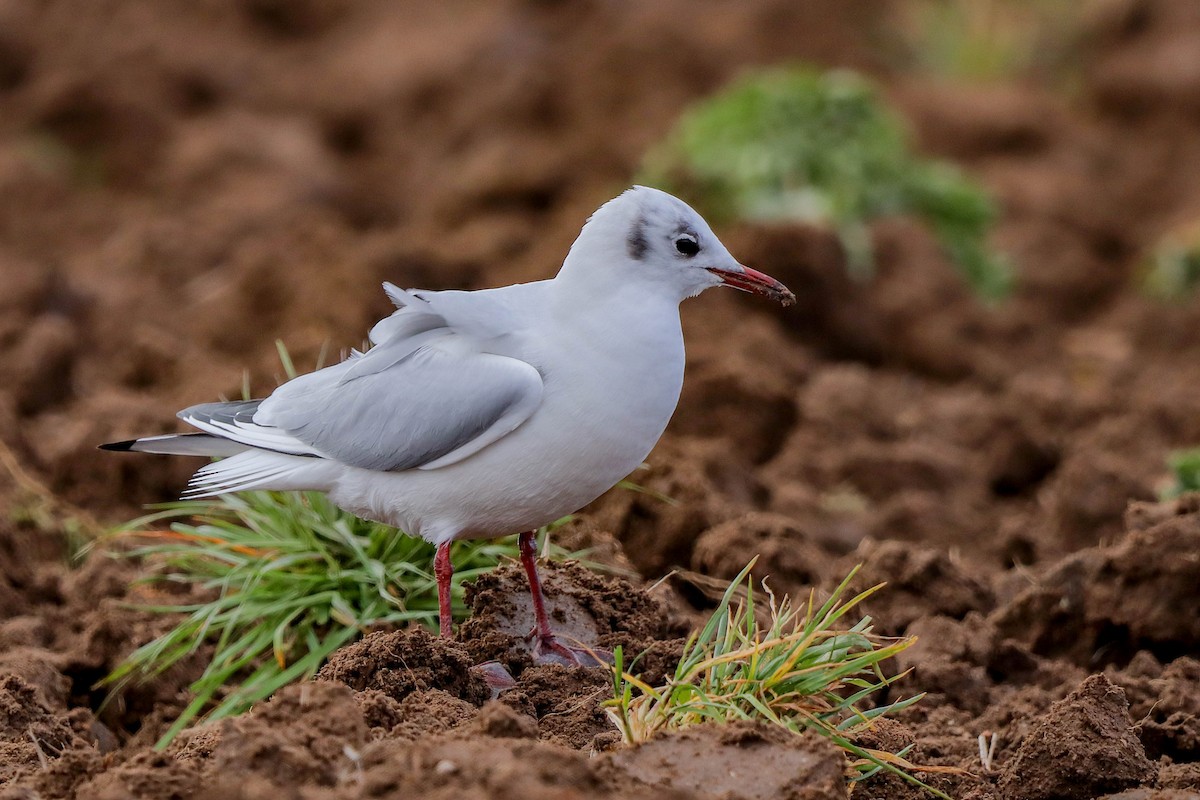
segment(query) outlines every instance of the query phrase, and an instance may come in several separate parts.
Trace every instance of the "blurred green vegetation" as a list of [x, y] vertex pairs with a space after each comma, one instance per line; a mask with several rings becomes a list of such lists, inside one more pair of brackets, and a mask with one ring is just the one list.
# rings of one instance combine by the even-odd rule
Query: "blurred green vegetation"
[[1175, 451], [1168, 456], [1168, 464], [1174, 482], [1162, 491], [1161, 495], [1164, 500], [1174, 499], [1186, 493], [1200, 491], [1200, 448]]
[[667, 138], [647, 155], [641, 181], [697, 199], [712, 217], [760, 220], [799, 220], [833, 226], [845, 248], [851, 273], [861, 277], [871, 274], [874, 262], [868, 224], [875, 218], [894, 215], [914, 215], [926, 221], [974, 291], [987, 300], [1004, 297], [1011, 288], [1011, 272], [1005, 260], [987, 247], [986, 237], [997, 213], [989, 194], [948, 163], [916, 157], [910, 149], [906, 128], [864, 79], [851, 72], [794, 68], [754, 73], [687, 111]]
[[1192, 221], [1167, 232], [1153, 245], [1143, 258], [1142, 269], [1142, 287], [1147, 294], [1164, 300], [1181, 301], [1189, 299], [1200, 285], [1200, 221]]
[[897, 42], [903, 64], [946, 79], [974, 83], [1010, 81], [1022, 77], [1037, 77], [1041, 82], [1070, 89], [1077, 81], [1079, 62], [1077, 51], [1086, 3], [1054, 0], [915, 0], [899, 8], [899, 24], [888, 36]]

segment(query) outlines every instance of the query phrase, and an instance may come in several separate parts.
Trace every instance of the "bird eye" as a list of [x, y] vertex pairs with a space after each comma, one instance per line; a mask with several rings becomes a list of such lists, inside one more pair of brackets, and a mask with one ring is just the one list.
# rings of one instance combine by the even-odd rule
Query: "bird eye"
[[700, 247], [695, 237], [689, 234], [685, 234], [675, 240], [675, 246], [678, 252], [683, 255], [689, 257], [695, 256], [699, 251]]

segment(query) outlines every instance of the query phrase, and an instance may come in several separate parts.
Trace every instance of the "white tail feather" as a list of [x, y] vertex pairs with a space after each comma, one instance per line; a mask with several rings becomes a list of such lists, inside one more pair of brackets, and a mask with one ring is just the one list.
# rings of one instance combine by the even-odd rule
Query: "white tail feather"
[[195, 499], [242, 491], [263, 489], [272, 490], [285, 490], [320, 487], [315, 485], [307, 486], [297, 480], [316, 459], [258, 450], [249, 450], [199, 469], [189, 483], [189, 487], [184, 493], [184, 498]]

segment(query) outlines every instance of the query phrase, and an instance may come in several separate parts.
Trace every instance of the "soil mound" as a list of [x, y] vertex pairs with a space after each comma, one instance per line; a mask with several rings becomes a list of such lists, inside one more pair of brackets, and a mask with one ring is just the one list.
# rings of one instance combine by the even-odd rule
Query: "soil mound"
[[[1147, 650], [1165, 661], [1200, 649], [1200, 604], [1195, 591], [1200, 582], [1200, 513], [1184, 509], [1143, 530], [1134, 530], [1116, 544], [1084, 550], [1059, 562], [1032, 587], [1027, 588], [997, 611], [993, 618], [1000, 631], [1029, 645], [1036, 653], [1069, 659], [1083, 666], [1126, 662], [1139, 650]], [[1135, 510], [1130, 519], [1139, 525], [1148, 512]]]
[[[667, 633], [667, 612], [653, 597], [623, 578], [598, 574], [578, 564], [550, 562], [539, 565], [548, 614], [555, 631], [567, 640], [608, 650], [622, 645], [628, 653], [638, 653], [648, 648]], [[520, 564], [505, 565], [475, 581], [468, 590], [468, 602], [472, 608], [472, 616], [462, 625], [459, 636], [476, 664], [495, 659], [507, 666], [517, 676], [529, 662], [532, 644], [527, 637], [533, 626], [534, 617], [528, 581]]]

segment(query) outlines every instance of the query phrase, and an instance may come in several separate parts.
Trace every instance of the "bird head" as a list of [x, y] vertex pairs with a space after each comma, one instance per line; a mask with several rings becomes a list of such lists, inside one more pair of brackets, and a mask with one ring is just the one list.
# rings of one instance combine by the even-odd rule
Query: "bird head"
[[700, 215], [683, 201], [663, 191], [643, 186], [634, 186], [598, 209], [588, 220], [564, 263], [564, 273], [585, 273], [589, 281], [611, 281], [665, 291], [677, 296], [680, 301], [715, 286], [728, 286], [775, 300], [786, 306], [795, 303], [795, 296], [778, 280], [741, 264], [732, 256]]

